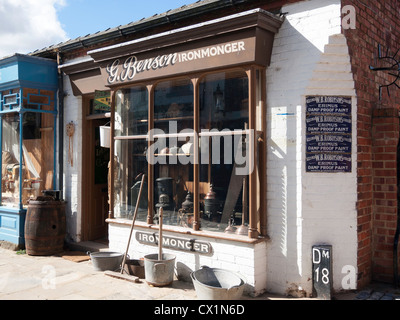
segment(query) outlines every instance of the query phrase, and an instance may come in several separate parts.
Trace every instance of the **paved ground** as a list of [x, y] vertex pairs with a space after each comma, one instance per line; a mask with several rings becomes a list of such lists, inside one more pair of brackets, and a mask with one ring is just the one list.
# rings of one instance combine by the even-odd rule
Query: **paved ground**
[[337, 299], [344, 300], [400, 300], [400, 288], [396, 288], [392, 285], [383, 283], [374, 283], [366, 288], [359, 291], [347, 293], [342, 294], [337, 296]]
[[[32, 256], [25, 254], [19, 254], [11, 250], [0, 248], [0, 300], [180, 300], [197, 300], [196, 293], [191, 283], [176, 280], [169, 287], [153, 287], [147, 284], [144, 280], [139, 283], [134, 283], [108, 276], [103, 272], [94, 270], [91, 261], [75, 262], [65, 259], [59, 256]], [[400, 298], [400, 292], [387, 285], [379, 288], [373, 288], [359, 292], [354, 292], [336, 296], [337, 300], [350, 300], [371, 299], [394, 300]], [[294, 299], [294, 298], [280, 296], [269, 294], [265, 294], [256, 298], [242, 296], [246, 300], [271, 300]]]
[[195, 291], [190, 283], [179, 281], [174, 281], [172, 286], [160, 288], [152, 287], [143, 281], [138, 284], [108, 276], [100, 271], [95, 271], [90, 261], [75, 262], [56, 256], [45, 257], [39, 256], [32, 256], [25, 254], [19, 255], [12, 251], [0, 248], [0, 300], [126, 300], [155, 300], [159, 299], [170, 300], [176, 300], [196, 299]]

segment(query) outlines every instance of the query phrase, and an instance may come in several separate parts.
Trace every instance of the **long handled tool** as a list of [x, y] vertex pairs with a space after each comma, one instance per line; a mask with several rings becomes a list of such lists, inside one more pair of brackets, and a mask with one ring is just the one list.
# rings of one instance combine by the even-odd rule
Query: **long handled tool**
[[131, 238], [135, 222], [139, 205], [140, 197], [141, 199], [142, 190], [144, 183], [145, 178], [145, 174], [143, 174], [142, 178], [139, 192], [137, 200], [131, 227], [129, 238], [127, 245], [126, 252], [125, 252], [121, 266], [121, 271], [120, 273], [122, 274], [124, 270], [124, 266], [126, 261], [126, 257], [128, 253], [129, 245], [130, 247]]
[[162, 261], [162, 233], [163, 215], [163, 208], [161, 207], [160, 206], [159, 211], [159, 245], [158, 260]]

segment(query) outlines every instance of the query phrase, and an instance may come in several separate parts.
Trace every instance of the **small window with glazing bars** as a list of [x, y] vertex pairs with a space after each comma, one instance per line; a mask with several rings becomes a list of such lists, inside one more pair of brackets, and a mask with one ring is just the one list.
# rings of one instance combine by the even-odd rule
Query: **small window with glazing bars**
[[7, 110], [11, 110], [20, 106], [20, 96], [19, 92], [15, 92], [15, 90], [10, 90], [6, 91], [0, 92], [0, 110], [3, 111]]

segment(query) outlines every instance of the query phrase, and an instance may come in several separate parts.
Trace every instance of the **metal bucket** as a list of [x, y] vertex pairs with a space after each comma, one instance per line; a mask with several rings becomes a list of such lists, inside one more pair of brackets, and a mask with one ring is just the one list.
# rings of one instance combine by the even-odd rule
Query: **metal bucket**
[[126, 263], [125, 267], [130, 275], [133, 275], [143, 279], [145, 278], [145, 273], [144, 260], [132, 259], [127, 259], [125, 263]]
[[245, 282], [242, 277], [231, 271], [215, 268], [202, 267], [204, 268], [191, 273], [191, 277], [193, 282], [198, 299], [203, 300], [236, 300], [240, 299], [243, 293]]
[[91, 255], [90, 256], [93, 266], [96, 271], [104, 271], [108, 270], [113, 271], [120, 269], [123, 258], [123, 254], [122, 253], [114, 252], [94, 252], [92, 253], [87, 253]]
[[162, 260], [158, 260], [158, 254], [150, 254], [145, 256], [144, 257], [145, 280], [148, 284], [159, 287], [163, 286], [167, 286], [173, 282], [175, 262], [175, 255], [171, 254], [162, 254]]
[[100, 126], [100, 145], [101, 147], [110, 148], [110, 129], [112, 129], [108, 126]]

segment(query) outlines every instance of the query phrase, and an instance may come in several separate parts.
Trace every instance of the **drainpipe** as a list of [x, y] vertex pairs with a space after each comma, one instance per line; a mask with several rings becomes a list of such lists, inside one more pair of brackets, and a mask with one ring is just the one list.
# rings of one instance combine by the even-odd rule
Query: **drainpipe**
[[[58, 154], [59, 158], [58, 160], [59, 164], [59, 181], [60, 199], [64, 199], [63, 196], [63, 172], [64, 162], [63, 158], [64, 142], [64, 124], [63, 126], [64, 120], [64, 96], [65, 98], [63, 83], [63, 77], [62, 73], [60, 69], [58, 69], [58, 81], [59, 89], [58, 93], [59, 107], [58, 111], [59, 121], [59, 146], [58, 150], [59, 150]], [[59, 67], [62, 63], [62, 59], [58, 50], [57, 52], [57, 63]]]

